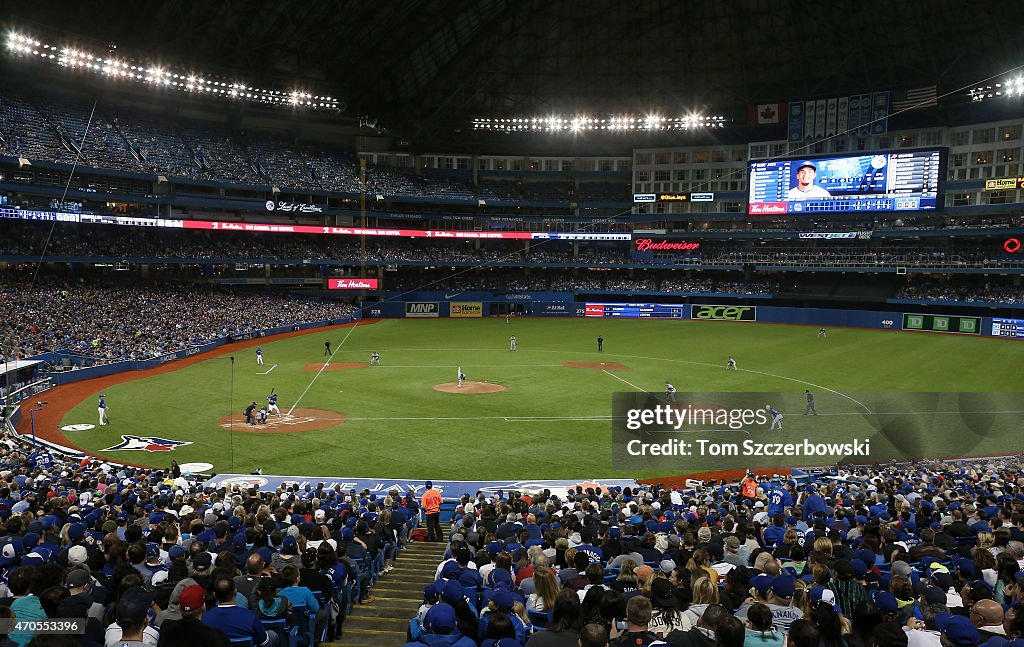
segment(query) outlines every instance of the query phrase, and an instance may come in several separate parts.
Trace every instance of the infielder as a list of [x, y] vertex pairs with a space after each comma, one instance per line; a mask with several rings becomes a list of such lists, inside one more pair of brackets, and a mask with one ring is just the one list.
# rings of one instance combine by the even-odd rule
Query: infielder
[[262, 365], [264, 364], [264, 360], [263, 356], [262, 351], [260, 348], [256, 348], [255, 352], [257, 365]]
[[666, 381], [665, 384], [666, 395], [669, 402], [674, 404], [676, 401], [676, 393], [677, 389], [670, 382]]
[[278, 415], [282, 415], [277, 403], [278, 401], [278, 395], [272, 392], [271, 394], [266, 397], [267, 403], [267, 408], [268, 412], [272, 413], [276, 413]]
[[457, 388], [462, 388], [464, 382], [466, 378], [465, 374], [462, 371], [460, 366], [457, 373], [457, 379], [458, 383]]
[[510, 347], [510, 351], [516, 351], [517, 349], [517, 340], [515, 336], [511, 336], [509, 340]]
[[372, 352], [370, 359], [370, 365], [381, 365], [380, 359], [380, 355], [376, 352]]
[[770, 431], [776, 429], [776, 426], [781, 432], [782, 428], [782, 424], [783, 414], [775, 409], [770, 403], [767, 407], [772, 420]]
[[99, 396], [98, 406], [99, 424], [104, 425], [108, 424], [106, 419], [107, 407], [105, 400], [105, 395], [101, 393]]
[[728, 358], [726, 369], [738, 370], [736, 362], [734, 358], [730, 356]]
[[812, 413], [815, 417], [817, 414], [815, 406], [814, 396], [809, 390], [805, 390], [806, 400], [806, 406], [805, 411], [803, 415], [807, 415], [808, 413]]

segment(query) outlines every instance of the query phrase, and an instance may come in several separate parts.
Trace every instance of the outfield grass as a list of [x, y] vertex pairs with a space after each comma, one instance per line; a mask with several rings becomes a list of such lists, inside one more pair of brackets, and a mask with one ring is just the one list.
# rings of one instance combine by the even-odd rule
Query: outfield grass
[[[551, 479], [647, 477], [662, 474], [615, 471], [611, 466], [609, 419], [586, 419], [610, 416], [613, 391], [660, 390], [668, 379], [681, 391], [840, 391], [1024, 391], [1020, 359], [1022, 346], [1011, 341], [954, 335], [830, 328], [828, 339], [817, 338], [817, 327], [715, 322], [569, 319], [465, 320], [387, 320], [283, 339], [262, 346], [266, 365], [257, 368], [253, 349], [230, 348], [190, 367], [105, 388], [113, 424], [71, 435], [76, 444], [92, 452], [118, 443], [122, 434], [151, 435], [194, 443], [174, 450], [176, 460], [212, 462], [217, 472], [247, 472], [259, 466], [268, 474], [451, 479]], [[296, 405], [341, 412], [348, 421], [319, 431], [259, 436], [220, 428], [217, 418], [241, 411], [251, 400], [261, 404], [274, 387], [284, 411]], [[470, 380], [500, 383], [508, 389], [499, 393], [467, 396], [434, 392], [432, 385], [453, 381], [460, 365]], [[381, 353], [384, 366], [318, 373], [303, 367], [323, 360], [325, 338], [334, 343], [334, 362], [367, 362], [372, 351]], [[63, 424], [96, 422], [95, 397], [80, 402], [63, 418]], [[143, 452], [110, 452], [110, 459], [165, 466], [170, 456]], [[609, 372], [560, 366], [567, 362], [622, 362], [629, 370]], [[1003, 441], [976, 449], [996, 453], [1022, 451]], [[741, 371], [724, 371], [727, 354], [736, 357]], [[518, 337], [519, 351], [508, 351], [508, 337]], [[605, 352], [596, 352], [596, 336], [605, 337]], [[934, 456], [944, 456], [945, 447], [936, 444]], [[277, 364], [269, 375], [257, 374]]]

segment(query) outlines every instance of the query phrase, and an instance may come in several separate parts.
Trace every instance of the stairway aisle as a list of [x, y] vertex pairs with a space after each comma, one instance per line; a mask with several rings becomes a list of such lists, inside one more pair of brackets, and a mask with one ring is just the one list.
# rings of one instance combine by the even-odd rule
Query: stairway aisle
[[[392, 571], [380, 577], [372, 590], [373, 602], [365, 605], [355, 605], [343, 626], [343, 635], [339, 641], [323, 644], [349, 647], [398, 647], [405, 645], [409, 620], [414, 617], [423, 599], [423, 588], [434, 580], [435, 569], [440, 562], [447, 544], [443, 542], [408, 542], [405, 549], [400, 554]], [[446, 525], [442, 530], [447, 537], [448, 529]]]

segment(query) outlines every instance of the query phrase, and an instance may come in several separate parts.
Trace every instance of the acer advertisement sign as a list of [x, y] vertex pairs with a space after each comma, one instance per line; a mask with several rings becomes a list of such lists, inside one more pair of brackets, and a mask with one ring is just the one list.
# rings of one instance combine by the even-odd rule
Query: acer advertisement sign
[[328, 289], [333, 290], [375, 290], [379, 289], [379, 280], [375, 278], [341, 278], [337, 279], [328, 279]]
[[634, 238], [633, 243], [635, 252], [668, 252], [672, 253], [689, 252], [694, 252], [700, 249], [702, 243], [683, 239], [677, 240], [642, 238]]
[[695, 304], [691, 306], [691, 319], [713, 320], [726, 321], [756, 321], [756, 306], [701, 305]]

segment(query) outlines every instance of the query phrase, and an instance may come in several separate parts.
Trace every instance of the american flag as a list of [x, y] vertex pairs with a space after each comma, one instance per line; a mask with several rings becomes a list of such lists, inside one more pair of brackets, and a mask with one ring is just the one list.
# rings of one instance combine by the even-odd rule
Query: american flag
[[893, 92], [892, 110], [896, 112], [910, 109], [930, 107], [934, 107], [938, 105], [937, 91], [937, 86], [933, 85], [924, 87], [904, 90], [898, 90]]

